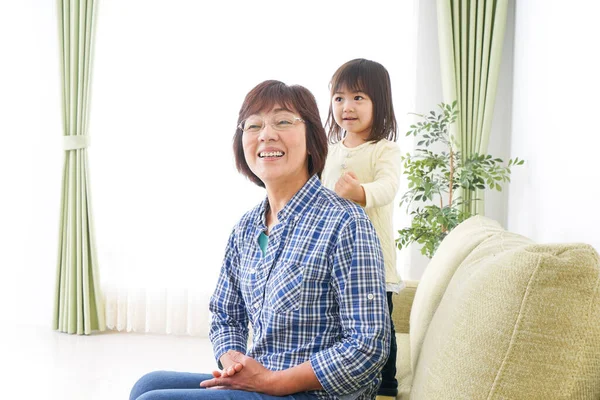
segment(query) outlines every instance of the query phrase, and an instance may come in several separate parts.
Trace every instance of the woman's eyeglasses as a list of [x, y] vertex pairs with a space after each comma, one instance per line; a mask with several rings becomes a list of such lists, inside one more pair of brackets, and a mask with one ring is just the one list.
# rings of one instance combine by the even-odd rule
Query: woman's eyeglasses
[[245, 133], [259, 133], [268, 123], [274, 130], [283, 131], [291, 129], [294, 126], [299, 123], [304, 122], [304, 120], [290, 113], [278, 113], [271, 116], [263, 117], [259, 115], [254, 115], [249, 117], [240, 123], [237, 127]]

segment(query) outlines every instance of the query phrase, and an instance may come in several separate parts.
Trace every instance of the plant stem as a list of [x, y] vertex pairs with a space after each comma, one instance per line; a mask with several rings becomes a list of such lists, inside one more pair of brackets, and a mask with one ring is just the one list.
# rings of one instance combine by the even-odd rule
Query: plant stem
[[452, 146], [450, 146], [450, 150], [449, 155], [450, 159], [449, 180], [449, 202], [450, 206], [452, 204], [453, 190], [453, 186], [454, 166], [454, 152]]
[[[454, 153], [453, 148], [451, 144], [451, 140], [450, 139], [449, 152], [450, 161], [449, 176], [449, 198], [448, 203], [451, 207], [452, 204], [453, 192], [453, 187], [454, 165]], [[442, 232], [445, 233], [447, 232], [447, 228], [446, 226], [442, 226]]]

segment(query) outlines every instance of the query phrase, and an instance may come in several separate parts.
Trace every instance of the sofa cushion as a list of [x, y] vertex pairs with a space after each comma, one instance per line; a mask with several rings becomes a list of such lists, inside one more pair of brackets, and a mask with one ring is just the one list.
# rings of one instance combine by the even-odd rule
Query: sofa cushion
[[396, 378], [398, 382], [398, 392], [397, 399], [403, 400], [407, 400], [410, 398], [410, 394], [412, 381], [412, 374], [409, 355], [410, 353], [410, 347], [409, 334], [403, 333], [396, 333], [397, 348], [396, 369], [397, 369]]
[[418, 281], [414, 281], [404, 280], [405, 287], [399, 293], [392, 296], [393, 302], [393, 307], [392, 320], [396, 333], [404, 333], [408, 334], [410, 331], [410, 316], [416, 290], [418, 285]]
[[422, 277], [415, 295], [410, 318], [410, 336], [412, 369], [415, 369], [424, 339], [433, 316], [436, 311], [448, 285], [457, 268], [473, 250], [477, 246], [483, 241], [493, 235], [504, 231], [500, 224], [493, 220], [482, 216], [474, 216], [459, 225], [443, 240], [434, 256], [428, 265]]
[[[582, 244], [560, 245], [531, 245], [528, 238], [500, 230], [489, 237], [473, 250], [455, 272], [428, 327], [414, 373], [411, 395], [412, 400], [447, 398], [482, 399], [600, 399], [600, 263], [598, 255], [591, 246]], [[460, 243], [456, 243], [456, 252], [463, 252]], [[416, 294], [422, 291], [422, 282]]]
[[404, 280], [405, 288], [398, 294], [393, 294], [393, 308], [392, 321], [396, 332], [397, 350], [396, 366], [397, 370], [396, 377], [398, 381], [398, 399], [408, 399], [410, 395], [410, 391], [412, 380], [412, 373], [410, 359], [410, 345], [409, 328], [410, 330], [409, 320], [413, 301], [418, 282]]

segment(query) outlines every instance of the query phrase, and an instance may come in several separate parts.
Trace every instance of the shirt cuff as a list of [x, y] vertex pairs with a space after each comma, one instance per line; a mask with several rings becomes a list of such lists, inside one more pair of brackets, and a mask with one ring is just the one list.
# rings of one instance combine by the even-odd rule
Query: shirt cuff
[[214, 348], [214, 352], [215, 358], [220, 369], [223, 369], [220, 360], [221, 356], [230, 350], [234, 350], [239, 352], [243, 354], [246, 354], [246, 348], [247, 347], [234, 344], [224, 344], [220, 345], [215, 345]]
[[342, 362], [338, 362], [332, 358], [331, 352], [335, 352], [335, 349], [331, 348], [312, 355], [310, 361], [314, 373], [326, 392], [336, 396], [351, 395], [361, 388], [351, 379], [349, 374]]

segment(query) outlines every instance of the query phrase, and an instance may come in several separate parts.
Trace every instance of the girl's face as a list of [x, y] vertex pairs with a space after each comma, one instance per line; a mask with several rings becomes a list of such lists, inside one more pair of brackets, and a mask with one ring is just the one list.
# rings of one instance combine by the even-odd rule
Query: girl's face
[[291, 124], [286, 123], [286, 127], [275, 128], [277, 121], [294, 121], [299, 118], [297, 113], [282, 109], [278, 105], [274, 105], [272, 109], [267, 112], [257, 114], [253, 119], [267, 122], [255, 123], [264, 127], [256, 132], [243, 132], [242, 143], [246, 162], [253, 173], [260, 178], [267, 188], [272, 187], [284, 187], [288, 185], [296, 185], [300, 182], [305, 183], [308, 179], [308, 158], [306, 144], [306, 126], [302, 121]]
[[337, 124], [350, 135], [356, 135], [363, 139], [367, 139], [370, 135], [373, 122], [373, 103], [367, 94], [363, 92], [350, 92], [346, 86], [342, 86], [339, 90], [332, 95], [332, 109], [334, 118]]

